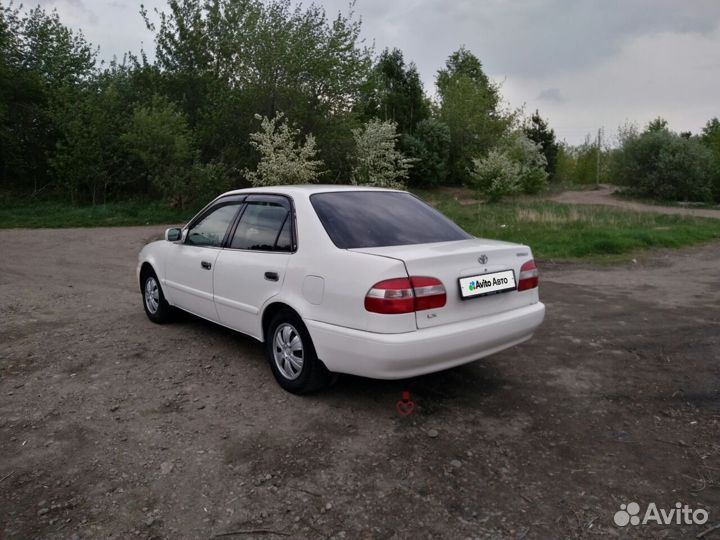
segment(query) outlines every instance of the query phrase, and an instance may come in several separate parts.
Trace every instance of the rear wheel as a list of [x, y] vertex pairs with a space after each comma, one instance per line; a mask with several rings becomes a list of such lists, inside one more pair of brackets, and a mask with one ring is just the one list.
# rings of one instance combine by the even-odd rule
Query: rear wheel
[[159, 324], [167, 323], [170, 320], [172, 312], [172, 308], [166, 301], [158, 279], [154, 272], [148, 271], [143, 275], [142, 284], [143, 305], [147, 316], [152, 321]]
[[300, 317], [294, 312], [288, 309], [283, 309], [273, 317], [266, 331], [265, 345], [267, 358], [276, 380], [282, 388], [292, 393], [301, 394], [319, 390], [329, 385], [333, 379], [332, 375], [317, 357], [310, 335]]

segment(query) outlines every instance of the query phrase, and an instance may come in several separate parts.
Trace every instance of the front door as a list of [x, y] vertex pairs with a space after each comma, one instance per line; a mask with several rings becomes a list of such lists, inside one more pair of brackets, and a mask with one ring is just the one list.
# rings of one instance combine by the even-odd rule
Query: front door
[[218, 318], [213, 299], [213, 272], [218, 255], [221, 251], [224, 239], [241, 205], [240, 201], [222, 201], [206, 211], [189, 225], [184, 241], [171, 245], [166, 261], [165, 280], [166, 295], [172, 304], [196, 315], [217, 322]]
[[284, 279], [286, 269], [294, 248], [293, 214], [289, 199], [281, 196], [270, 196], [253, 195], [248, 197], [238, 223], [226, 248], [220, 252], [215, 263], [214, 282], [214, 294], [219, 320], [222, 324], [257, 338], [262, 336], [260, 311], [265, 303], [280, 292]]

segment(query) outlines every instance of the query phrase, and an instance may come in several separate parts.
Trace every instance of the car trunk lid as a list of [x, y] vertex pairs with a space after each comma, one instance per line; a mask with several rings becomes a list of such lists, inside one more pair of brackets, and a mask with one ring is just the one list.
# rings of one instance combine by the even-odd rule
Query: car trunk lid
[[522, 264], [533, 258], [528, 246], [505, 242], [476, 238], [466, 240], [427, 244], [351, 249], [353, 251], [397, 259], [404, 263], [409, 276], [425, 276], [437, 278], [443, 283], [447, 294], [447, 301], [444, 307], [416, 312], [417, 328], [427, 328], [490, 315], [514, 309], [537, 302], [537, 290], [519, 292], [515, 289], [509, 291], [462, 299], [459, 279], [512, 270], [516, 286]]

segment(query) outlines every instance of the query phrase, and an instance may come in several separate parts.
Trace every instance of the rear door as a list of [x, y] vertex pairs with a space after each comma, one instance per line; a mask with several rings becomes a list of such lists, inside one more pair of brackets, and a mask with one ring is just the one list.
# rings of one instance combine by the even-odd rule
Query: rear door
[[220, 252], [215, 263], [214, 280], [214, 298], [220, 322], [225, 325], [254, 337], [261, 337], [260, 311], [265, 302], [280, 292], [290, 258], [295, 249], [294, 214], [290, 199], [275, 195], [250, 195], [246, 200], [238, 221], [228, 240], [227, 247]]
[[173, 305], [212, 321], [217, 321], [218, 317], [213, 300], [213, 269], [227, 234], [241, 206], [241, 201], [236, 199], [220, 200], [200, 215], [189, 225], [183, 241], [171, 245], [169, 250], [165, 267], [165, 285], [166, 293]]

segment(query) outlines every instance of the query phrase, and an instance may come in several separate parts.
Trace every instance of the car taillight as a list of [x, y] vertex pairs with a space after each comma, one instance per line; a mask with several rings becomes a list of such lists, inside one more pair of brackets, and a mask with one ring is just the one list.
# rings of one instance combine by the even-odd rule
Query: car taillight
[[385, 314], [400, 314], [443, 307], [446, 302], [446, 291], [442, 283], [437, 278], [418, 276], [407, 278], [400, 278], [385, 280], [375, 284], [368, 292], [365, 298], [365, 309], [370, 312]]
[[538, 287], [539, 277], [539, 273], [534, 261], [534, 259], [526, 262], [521, 266], [517, 290], [522, 291], [532, 289]]

